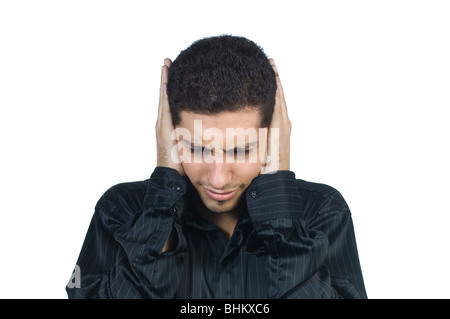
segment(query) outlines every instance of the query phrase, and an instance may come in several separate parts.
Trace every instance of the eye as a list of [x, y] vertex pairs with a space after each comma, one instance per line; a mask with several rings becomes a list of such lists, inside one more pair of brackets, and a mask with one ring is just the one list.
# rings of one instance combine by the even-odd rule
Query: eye
[[204, 149], [204, 147], [195, 146], [191, 146], [190, 151], [191, 149], [191, 153], [199, 152], [203, 153]]
[[236, 156], [243, 154], [246, 156], [248, 156], [252, 150], [250, 149], [241, 149], [237, 148], [239, 149], [235, 149], [234, 154]]

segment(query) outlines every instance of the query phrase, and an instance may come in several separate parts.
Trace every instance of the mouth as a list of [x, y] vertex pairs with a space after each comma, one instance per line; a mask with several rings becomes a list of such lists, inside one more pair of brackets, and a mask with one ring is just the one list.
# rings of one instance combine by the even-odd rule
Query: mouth
[[208, 196], [213, 199], [219, 201], [225, 201], [231, 199], [237, 192], [237, 190], [236, 190], [229, 192], [218, 193], [207, 189], [205, 187], [205, 191]]

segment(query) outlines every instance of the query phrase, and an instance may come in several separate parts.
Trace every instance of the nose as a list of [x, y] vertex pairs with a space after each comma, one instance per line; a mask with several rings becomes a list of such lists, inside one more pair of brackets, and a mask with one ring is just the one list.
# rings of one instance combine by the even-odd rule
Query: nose
[[230, 167], [225, 163], [217, 163], [215, 160], [212, 164], [208, 164], [208, 183], [216, 190], [222, 190], [225, 186], [231, 182], [232, 178], [232, 173]]

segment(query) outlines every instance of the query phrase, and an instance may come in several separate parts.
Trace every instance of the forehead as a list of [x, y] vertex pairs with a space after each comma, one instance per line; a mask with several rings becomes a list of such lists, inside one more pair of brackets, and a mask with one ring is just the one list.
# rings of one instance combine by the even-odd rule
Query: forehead
[[176, 127], [183, 127], [194, 132], [194, 121], [201, 121], [202, 126], [202, 130], [213, 128], [218, 129], [225, 132], [227, 128], [231, 128], [236, 129], [241, 128], [245, 130], [249, 128], [254, 128], [256, 129], [260, 127], [261, 118], [257, 108], [247, 108], [233, 112], [224, 112], [210, 115], [208, 114], [197, 114], [192, 112], [184, 111], [180, 111], [180, 123]]

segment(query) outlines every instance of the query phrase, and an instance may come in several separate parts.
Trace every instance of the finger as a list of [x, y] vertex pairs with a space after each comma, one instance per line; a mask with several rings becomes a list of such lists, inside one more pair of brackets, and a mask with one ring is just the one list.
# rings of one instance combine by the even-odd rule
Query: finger
[[274, 111], [275, 120], [281, 120], [276, 117], [281, 117], [283, 114], [283, 106], [282, 108], [283, 94], [282, 87], [277, 67], [276, 67], [274, 59], [270, 58], [272, 59], [269, 59], [269, 62], [273, 69], [275, 74], [276, 83], [277, 85], [276, 94], [275, 98], [276, 98], [275, 104]]
[[168, 82], [168, 78], [169, 68], [167, 65], [163, 65], [161, 71], [161, 93], [163, 93], [163, 88], [165, 92], [165, 90]]
[[167, 88], [168, 78], [169, 68], [171, 64], [171, 60], [166, 58], [164, 61], [164, 65], [162, 66], [161, 73], [160, 95], [160, 99], [159, 104], [158, 113], [159, 119], [163, 113], [168, 111], [168, 105]]
[[[168, 81], [169, 67], [170, 69], [171, 63], [172, 63], [170, 59], [166, 58], [165, 60], [164, 58], [164, 65], [162, 66], [161, 75], [161, 93], [164, 93], [166, 90], [166, 88]], [[161, 96], [164, 96], [164, 94], [161, 94]]]
[[167, 73], [167, 67], [165, 66], [163, 66], [161, 70], [161, 75], [160, 92], [160, 96], [158, 110], [158, 120], [161, 119], [161, 115], [163, 110], [163, 105], [166, 98], [165, 95], [167, 94], [166, 90], [167, 84], [165, 81], [166, 76], [165, 73]]
[[277, 86], [277, 91], [276, 95], [281, 99], [279, 100], [283, 100], [284, 96], [283, 88], [281, 82], [278, 70], [273, 59], [270, 59], [270, 62], [273, 69], [275, 73]]
[[274, 59], [270, 58], [269, 62], [273, 69], [275, 73], [277, 86], [276, 97], [275, 111], [279, 113], [283, 116], [287, 118], [287, 107], [286, 105], [284, 93], [279, 74], [277, 67], [275, 63]]

